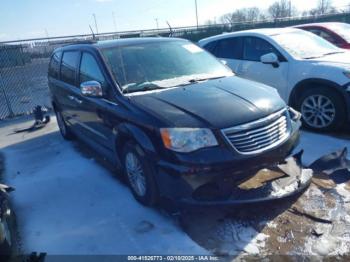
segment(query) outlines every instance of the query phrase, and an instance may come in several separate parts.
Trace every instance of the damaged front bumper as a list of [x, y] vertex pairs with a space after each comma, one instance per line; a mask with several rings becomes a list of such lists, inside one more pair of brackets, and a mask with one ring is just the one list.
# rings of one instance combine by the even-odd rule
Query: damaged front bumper
[[302, 192], [310, 185], [312, 177], [312, 170], [308, 169], [303, 169], [301, 163], [301, 152], [282, 161], [259, 170], [251, 170], [238, 174], [208, 174], [202, 175], [190, 174], [179, 177], [173, 177], [171, 182], [172, 188], [168, 194], [175, 204], [182, 206], [229, 206], [268, 201], [279, 199], [292, 196]]

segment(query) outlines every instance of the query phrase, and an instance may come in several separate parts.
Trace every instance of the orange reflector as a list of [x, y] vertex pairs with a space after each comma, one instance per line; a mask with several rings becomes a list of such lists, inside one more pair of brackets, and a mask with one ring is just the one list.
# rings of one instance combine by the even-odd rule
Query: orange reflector
[[171, 146], [171, 141], [169, 131], [166, 129], [162, 129], [161, 132], [161, 136], [164, 144], [166, 148], [171, 148], [172, 144]]

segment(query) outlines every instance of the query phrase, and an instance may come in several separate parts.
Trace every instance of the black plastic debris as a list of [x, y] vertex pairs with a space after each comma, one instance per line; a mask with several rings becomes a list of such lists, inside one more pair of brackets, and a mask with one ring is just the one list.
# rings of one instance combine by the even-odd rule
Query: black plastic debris
[[316, 173], [324, 173], [329, 175], [334, 173], [335, 171], [342, 170], [346, 169], [344, 170], [350, 169], [350, 160], [347, 159], [347, 153], [348, 151], [346, 147], [345, 148], [321, 157], [312, 163], [309, 167], [311, 169]]
[[46, 126], [46, 124], [50, 122], [50, 117], [51, 116], [47, 115], [48, 110], [47, 109], [39, 105], [35, 107], [33, 111], [34, 119], [35, 121], [33, 125], [27, 128], [22, 129], [18, 129], [14, 130], [14, 133], [28, 132], [32, 132], [42, 128]]
[[332, 224], [332, 221], [327, 219], [320, 218], [316, 216], [306, 212], [302, 211], [295, 207], [292, 208], [288, 211], [296, 215], [303, 216], [304, 216], [316, 222], [330, 224]]

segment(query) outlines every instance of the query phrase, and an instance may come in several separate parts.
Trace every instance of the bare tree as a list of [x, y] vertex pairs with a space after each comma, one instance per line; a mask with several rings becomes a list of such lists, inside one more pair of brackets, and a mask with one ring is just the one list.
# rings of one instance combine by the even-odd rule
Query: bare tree
[[259, 9], [255, 7], [253, 8], [247, 8], [239, 9], [231, 13], [226, 14], [220, 17], [220, 21], [223, 23], [228, 23], [232, 25], [236, 23], [256, 22], [259, 20], [261, 13]]
[[247, 15], [245, 15], [246, 17], [246, 21], [251, 22], [255, 22], [259, 20], [260, 14], [260, 9], [255, 7], [251, 8], [249, 8], [241, 10]]
[[204, 24], [210, 26], [212, 26], [216, 24], [216, 23], [215, 19], [211, 20], [212, 19], [209, 19], [205, 21]]
[[319, 0], [316, 8], [315, 8], [309, 11], [310, 15], [318, 15], [329, 14], [336, 13], [336, 9], [332, 6], [332, 0]]
[[291, 1], [284, 0], [280, 0], [275, 2], [268, 8], [268, 12], [271, 18], [275, 20], [280, 18], [291, 17], [296, 15], [297, 13], [296, 7], [292, 6]]

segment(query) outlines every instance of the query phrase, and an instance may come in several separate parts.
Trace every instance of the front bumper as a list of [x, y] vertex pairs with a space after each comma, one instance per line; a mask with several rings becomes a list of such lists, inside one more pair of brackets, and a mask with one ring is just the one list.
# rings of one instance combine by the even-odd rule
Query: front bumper
[[158, 187], [162, 196], [172, 200], [176, 204], [188, 206], [216, 206], [237, 205], [256, 202], [267, 201], [278, 199], [290, 196], [302, 191], [310, 184], [311, 178], [305, 179], [302, 169], [298, 172], [294, 174], [290, 174], [267, 182], [262, 186], [256, 189], [244, 190], [240, 189], [238, 185], [252, 177], [260, 170], [264, 168], [275, 168], [286, 159], [298, 143], [299, 139], [299, 127], [295, 126], [288, 140], [278, 147], [258, 155], [242, 158], [231, 159], [218, 165], [201, 163], [203, 164], [180, 165], [160, 160], [157, 165], [156, 172]]

